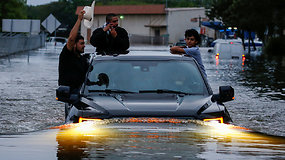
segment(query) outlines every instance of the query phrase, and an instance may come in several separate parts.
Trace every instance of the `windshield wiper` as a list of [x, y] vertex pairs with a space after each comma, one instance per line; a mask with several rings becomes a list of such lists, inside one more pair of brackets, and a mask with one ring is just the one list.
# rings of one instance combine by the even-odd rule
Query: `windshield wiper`
[[179, 94], [192, 95], [191, 93], [187, 93], [185, 92], [172, 90], [164, 89], [158, 89], [156, 90], [140, 90], [139, 93], [170, 93]]
[[98, 92], [113, 93], [138, 93], [136, 92], [128, 91], [124, 90], [114, 89], [107, 89], [103, 90], [87, 90], [90, 92]]

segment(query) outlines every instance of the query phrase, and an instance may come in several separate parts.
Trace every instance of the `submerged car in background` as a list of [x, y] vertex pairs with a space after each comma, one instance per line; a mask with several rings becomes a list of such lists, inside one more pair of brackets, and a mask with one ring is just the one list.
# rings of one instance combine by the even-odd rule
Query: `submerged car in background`
[[186, 46], [186, 43], [184, 39], [182, 39], [180, 40], [173, 45], [175, 46]]
[[214, 47], [213, 51], [214, 55], [215, 53], [216, 59], [243, 59], [245, 57], [244, 52], [244, 50], [242, 44], [238, 42], [228, 41], [224, 41], [226, 42], [217, 42]]
[[226, 108], [223, 103], [234, 99], [234, 91], [232, 87], [228, 86], [221, 86], [219, 89], [219, 94], [213, 94], [211, 88], [202, 73], [196, 61], [191, 57], [179, 55], [174, 55], [164, 52], [163, 54], [151, 51], [151, 55], [142, 51], [123, 55], [104, 56], [100, 55], [92, 55], [90, 59], [91, 64], [84, 83], [79, 93], [71, 93], [69, 87], [65, 86], [61, 86], [56, 90], [57, 99], [66, 103], [65, 107], [66, 123], [73, 123], [82, 122], [82, 120], [122, 118], [138, 117], [161, 118], [193, 119], [200, 120], [217, 120], [220, 122], [230, 123], [232, 120]]
[[239, 38], [237, 39], [217, 39], [211, 42], [210, 47], [214, 47], [216, 43], [230, 43], [228, 42], [238, 43], [242, 44], [242, 40]]
[[63, 37], [49, 37], [47, 41], [46, 40], [46, 45], [49, 46], [59, 47], [63, 47], [67, 42], [67, 38]]

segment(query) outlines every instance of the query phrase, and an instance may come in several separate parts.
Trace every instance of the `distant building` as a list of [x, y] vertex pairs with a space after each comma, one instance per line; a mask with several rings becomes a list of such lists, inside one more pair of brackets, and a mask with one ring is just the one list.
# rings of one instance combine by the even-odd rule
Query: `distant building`
[[205, 8], [201, 7], [202, 8], [168, 8], [166, 9], [167, 13], [167, 28], [169, 35], [169, 43], [174, 43], [180, 40], [180, 39], [184, 39], [184, 34], [186, 29], [192, 29], [192, 28], [196, 29], [199, 33], [208, 37], [213, 37], [214, 35], [214, 30], [211, 29], [207, 27], [202, 26], [201, 23], [208, 20], [206, 17], [205, 12]]
[[[161, 35], [167, 34], [166, 27], [166, 16], [165, 9], [164, 5], [121, 5], [117, 6], [95, 6], [94, 11], [94, 21], [93, 25], [91, 29], [87, 29], [82, 23], [81, 26], [81, 34], [89, 41], [91, 35], [93, 31], [97, 28], [102, 26], [105, 22], [105, 18], [108, 13], [113, 13], [117, 14], [120, 18], [119, 19], [119, 26], [125, 28], [128, 32], [130, 37], [131, 43], [148, 43], [144, 41], [149, 41], [149, 43], [155, 43], [151, 41], [153, 41], [157, 38], [163, 36]], [[76, 14], [84, 8], [82, 6], [77, 8]], [[149, 38], [152, 37], [152, 39]]]
[[[174, 43], [178, 41], [182, 38], [184, 38], [184, 32], [186, 29], [193, 28], [200, 30], [199, 25], [199, 19], [201, 23], [201, 21], [206, 20], [205, 12], [205, 8], [167, 8], [163, 5], [120, 5], [116, 6], [95, 6], [94, 11], [94, 21], [93, 25], [91, 29], [87, 29], [82, 22], [81, 27], [81, 33], [84, 37], [89, 42], [92, 32], [97, 28], [102, 26], [105, 22], [105, 18], [108, 13], [116, 13], [119, 17], [119, 25], [127, 30], [129, 34], [131, 44], [151, 44], [166, 45], [170, 43]], [[201, 32], [206, 35], [210, 36], [209, 28], [202, 27]], [[83, 6], [78, 6], [76, 13], [77, 15], [82, 8], [83, 10]]]

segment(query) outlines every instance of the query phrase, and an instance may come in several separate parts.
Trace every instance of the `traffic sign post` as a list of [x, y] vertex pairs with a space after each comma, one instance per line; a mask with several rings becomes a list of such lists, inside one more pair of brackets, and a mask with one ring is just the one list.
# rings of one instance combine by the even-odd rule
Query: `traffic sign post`
[[55, 38], [56, 36], [56, 29], [62, 24], [51, 14], [41, 23], [42, 25], [50, 34], [54, 32], [55, 30]]
[[56, 29], [62, 24], [51, 14], [41, 23], [42, 25], [50, 34], [54, 32], [55, 30], [55, 38], [56, 36]]

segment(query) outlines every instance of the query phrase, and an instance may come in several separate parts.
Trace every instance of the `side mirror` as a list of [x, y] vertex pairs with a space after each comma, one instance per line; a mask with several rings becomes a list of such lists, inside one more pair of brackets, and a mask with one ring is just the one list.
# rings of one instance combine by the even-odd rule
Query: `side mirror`
[[78, 102], [78, 101], [80, 98], [79, 93], [71, 93], [70, 88], [69, 86], [59, 86], [58, 90], [57, 88], [56, 91], [56, 99], [59, 101], [70, 103], [72, 104]]
[[98, 76], [99, 82], [98, 80], [98, 85], [101, 86], [102, 85], [106, 85], [106, 89], [108, 87], [109, 83], [109, 79], [108, 75], [104, 73], [100, 73]]
[[219, 89], [219, 94], [214, 94], [211, 99], [213, 103], [214, 102], [218, 102], [220, 103], [229, 101], [234, 100], [235, 96], [234, 98], [234, 89], [230, 86], [220, 86]]

